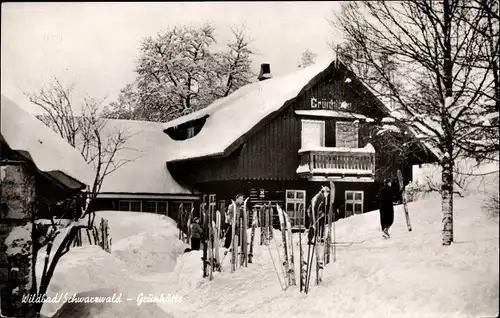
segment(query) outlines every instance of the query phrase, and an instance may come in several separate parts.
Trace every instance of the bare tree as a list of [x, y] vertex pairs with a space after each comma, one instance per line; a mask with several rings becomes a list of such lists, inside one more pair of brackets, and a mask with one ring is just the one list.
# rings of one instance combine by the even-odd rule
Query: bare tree
[[[59, 260], [70, 250], [76, 240], [81, 240], [81, 231], [86, 230], [90, 243], [92, 243], [89, 232], [94, 229], [95, 209], [95, 200], [106, 176], [120, 168], [131, 160], [118, 158], [120, 151], [126, 148], [126, 144], [131, 135], [122, 130], [111, 130], [106, 126], [107, 120], [100, 117], [99, 112], [101, 102], [92, 98], [86, 97], [78, 106], [74, 101], [72, 96], [74, 85], [64, 87], [56, 77], [48, 86], [35, 93], [25, 93], [32, 103], [40, 107], [44, 112], [37, 117], [79, 151], [86, 162], [94, 166], [95, 174], [93, 181], [84, 196], [67, 198], [65, 202], [59, 202], [58, 205], [64, 206], [66, 210], [71, 210], [72, 219], [65, 224], [52, 218], [48, 227], [41, 227], [34, 210], [31, 227], [36, 243], [32, 257], [34, 265], [39, 252], [45, 246], [45, 258], [40, 283], [36, 284], [36, 276], [34, 276], [31, 294], [41, 296], [45, 295]], [[41, 310], [43, 303], [37, 303], [31, 307], [37, 314]], [[79, 105], [81, 114], [74, 114]], [[56, 241], [59, 236], [60, 240]]]
[[137, 119], [153, 121], [167, 121], [200, 109], [207, 106], [215, 100], [226, 96], [242, 86], [249, 84], [255, 75], [251, 70], [251, 57], [253, 52], [244, 26], [231, 28], [233, 38], [221, 52], [215, 52], [213, 48], [216, 43], [215, 29], [210, 23], [199, 28], [190, 26], [183, 26], [175, 27], [154, 37], [148, 37], [143, 40], [140, 50], [140, 56], [137, 62], [136, 70], [137, 76], [134, 82], [130, 84], [122, 90], [117, 102], [111, 103], [104, 113], [107, 118]]
[[[72, 96], [74, 85], [64, 87], [56, 77], [52, 82], [45, 88], [40, 89], [37, 93], [25, 93], [31, 102], [40, 107], [44, 112], [36, 117], [57, 133], [73, 147], [79, 151], [86, 162], [94, 166], [96, 173], [92, 186], [89, 192], [89, 200], [94, 200], [100, 190], [105, 177], [131, 160], [125, 159], [119, 159], [119, 152], [124, 149], [127, 141], [131, 136], [125, 130], [103, 131], [108, 121], [100, 116], [101, 101], [86, 96], [81, 104], [76, 105]], [[75, 116], [75, 110], [79, 106], [81, 114]]]
[[[442, 178], [441, 189], [443, 217], [443, 245], [450, 245], [453, 241], [453, 203], [454, 165], [455, 160], [471, 142], [472, 137], [482, 131], [491, 132], [492, 140], [481, 140], [486, 144], [498, 144], [498, 129], [490, 123], [485, 123], [477, 113], [475, 107], [483, 107], [491, 101], [490, 92], [494, 95], [494, 79], [492, 58], [480, 53], [486, 51], [487, 44], [480, 35], [488, 28], [487, 10], [479, 6], [470, 6], [468, 1], [448, 0], [437, 2], [421, 0], [401, 2], [351, 2], [343, 5], [342, 11], [332, 23], [343, 31], [356, 45], [363, 60], [372, 68], [376, 70], [379, 81], [390, 90], [390, 96], [396, 105], [401, 119], [411, 125], [420, 132], [419, 136], [426, 138], [426, 142], [442, 153], [439, 163], [442, 168]], [[382, 65], [384, 56], [395, 62], [398, 68], [389, 72]], [[498, 21], [491, 20], [493, 30], [498, 30]], [[495, 111], [491, 111], [490, 115], [495, 116]]]

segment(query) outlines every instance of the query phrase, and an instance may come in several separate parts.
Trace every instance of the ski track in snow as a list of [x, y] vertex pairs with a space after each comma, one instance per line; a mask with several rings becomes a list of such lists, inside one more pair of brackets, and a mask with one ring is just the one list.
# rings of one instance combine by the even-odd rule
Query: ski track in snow
[[[335, 241], [354, 244], [335, 247], [337, 261], [333, 263], [333, 249], [330, 263], [324, 267], [322, 284], [316, 286], [315, 269], [313, 265], [309, 294], [299, 293], [299, 265], [298, 232], [293, 236], [297, 285], [282, 291], [267, 246], [260, 246], [260, 229], [256, 229], [254, 247], [254, 262], [245, 267], [238, 267], [234, 273], [230, 273], [230, 253], [224, 259], [221, 272], [214, 272], [212, 281], [202, 277], [202, 251], [181, 254], [185, 245], [173, 239], [178, 231], [173, 226], [149, 217], [156, 224], [149, 230], [146, 221], [131, 233], [115, 228], [118, 237], [112, 253], [129, 272], [128, 280], [150, 289], [156, 294], [176, 294], [183, 297], [182, 303], [158, 303], [163, 311], [176, 317], [348, 317], [423, 317], [496, 316], [498, 308], [499, 236], [498, 224], [477, 209], [479, 199], [472, 197], [456, 199], [455, 221], [455, 243], [447, 248], [441, 245], [441, 226], [440, 201], [434, 198], [409, 204], [413, 232], [407, 230], [402, 206], [395, 207], [395, 222], [390, 232], [391, 238], [383, 239], [380, 231], [378, 210], [338, 221], [335, 226]], [[278, 253], [275, 243], [271, 242], [270, 247], [282, 281], [283, 275], [278, 263], [283, 257], [282, 248]], [[274, 239], [281, 245], [281, 233], [275, 230]], [[110, 219], [112, 232], [114, 223], [123, 221], [119, 217]], [[131, 230], [131, 217], [125, 224]], [[308, 245], [303, 244], [306, 258]], [[150, 292], [137, 289], [137, 293]]]

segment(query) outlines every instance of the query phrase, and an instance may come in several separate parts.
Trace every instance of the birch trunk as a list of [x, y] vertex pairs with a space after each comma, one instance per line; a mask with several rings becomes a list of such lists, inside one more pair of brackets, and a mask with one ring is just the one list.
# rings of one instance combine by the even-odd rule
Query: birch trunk
[[453, 174], [453, 159], [447, 157], [443, 159], [442, 170], [442, 187], [441, 191], [442, 205], [443, 220], [442, 221], [443, 225], [442, 236], [442, 244], [446, 246], [450, 245], [453, 241]]

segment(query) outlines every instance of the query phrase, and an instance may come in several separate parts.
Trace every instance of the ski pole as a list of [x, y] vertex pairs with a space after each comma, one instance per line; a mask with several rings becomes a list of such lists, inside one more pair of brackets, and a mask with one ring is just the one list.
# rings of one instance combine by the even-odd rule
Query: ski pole
[[279, 247], [277, 243], [277, 241], [274, 235], [273, 236], [273, 240], [275, 243], [277, 249], [278, 255], [278, 259], [280, 263], [281, 267], [281, 268], [283, 272], [285, 282], [286, 284], [286, 276], [284, 268], [283, 263], [281, 260]]
[[[280, 285], [281, 289], [283, 290], [287, 289], [283, 287], [283, 283], [281, 281], [281, 277], [280, 279], [279, 273], [276, 267], [274, 259], [272, 255], [272, 253], [269, 245], [267, 245], [268, 249], [269, 252], [273, 263], [273, 266], [277, 275]], [[286, 282], [284, 283], [286, 284]], [[286, 287], [286, 285], [284, 286]], [[279, 255], [279, 252], [278, 253]]]
[[316, 243], [316, 238], [314, 238], [314, 243], [313, 243], [311, 255], [309, 261], [309, 250], [308, 253], [308, 269], [307, 273], [308, 275], [306, 281], [306, 294], [308, 293], [310, 282], [311, 275], [312, 269], [312, 263], [314, 260], [314, 255], [316, 247], [315, 245]]
[[[334, 219], [333, 225], [333, 237], [334, 247], [333, 245], [334, 258], [333, 256], [334, 260], [332, 261], [336, 262], [336, 238], [335, 223], [336, 223]], [[338, 207], [337, 209], [337, 215], [339, 212]], [[333, 218], [335, 219], [336, 217]]]

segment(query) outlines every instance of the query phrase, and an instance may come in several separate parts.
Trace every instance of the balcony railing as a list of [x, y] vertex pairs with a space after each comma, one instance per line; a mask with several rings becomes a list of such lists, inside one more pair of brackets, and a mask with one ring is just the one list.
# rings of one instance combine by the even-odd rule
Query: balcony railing
[[351, 149], [345, 148], [327, 148], [325, 147], [316, 149], [304, 150], [299, 151], [301, 158], [300, 164], [296, 172], [301, 175], [309, 177], [314, 176], [337, 176], [368, 177], [373, 178], [375, 173], [375, 152], [372, 146], [368, 145], [367, 147]]

